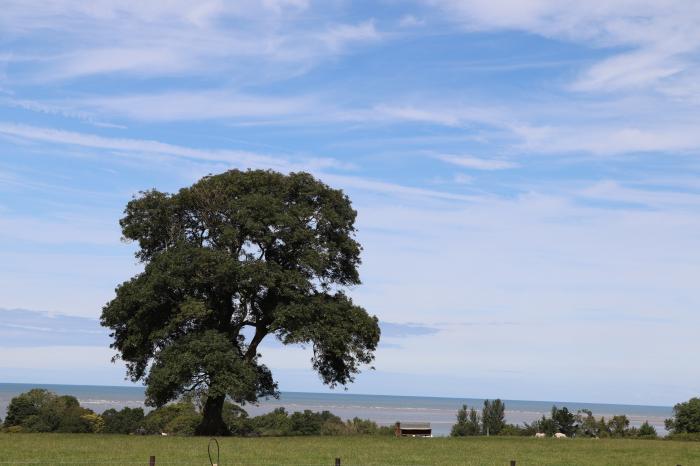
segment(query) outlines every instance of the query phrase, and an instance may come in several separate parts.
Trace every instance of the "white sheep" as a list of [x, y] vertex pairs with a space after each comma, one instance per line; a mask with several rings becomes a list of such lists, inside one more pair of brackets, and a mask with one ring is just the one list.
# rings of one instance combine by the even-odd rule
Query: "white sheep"
[[567, 436], [565, 434], [558, 432], [554, 434], [554, 437], [557, 438], [567, 438]]
[[539, 432], [535, 434], [535, 437], [538, 438], [545, 438], [547, 434]]

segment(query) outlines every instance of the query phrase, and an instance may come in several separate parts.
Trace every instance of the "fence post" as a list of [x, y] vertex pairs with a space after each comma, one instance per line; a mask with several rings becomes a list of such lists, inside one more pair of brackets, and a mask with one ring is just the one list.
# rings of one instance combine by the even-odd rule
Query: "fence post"
[[156, 462], [156, 457], [154, 456], [150, 456], [149, 461], [149, 466], [155, 466]]
[[511, 460], [510, 462], [510, 466], [516, 466], [516, 462], [515, 460]]
[[335, 458], [335, 466], [341, 466], [341, 459], [339, 458]]

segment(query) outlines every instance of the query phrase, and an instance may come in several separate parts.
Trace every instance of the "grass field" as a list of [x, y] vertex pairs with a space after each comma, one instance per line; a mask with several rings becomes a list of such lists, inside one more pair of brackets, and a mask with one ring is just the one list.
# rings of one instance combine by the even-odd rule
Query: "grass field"
[[[333, 465], [335, 457], [341, 457], [343, 465], [507, 465], [515, 459], [518, 466], [525, 465], [700, 465], [700, 443], [671, 441], [566, 439], [502, 438], [466, 438], [398, 439], [391, 437], [298, 437], [294, 438], [231, 438], [219, 439], [221, 450], [221, 465]], [[205, 438], [103, 435], [43, 434], [0, 434], [0, 464], [83, 465], [109, 465], [148, 464], [149, 455], [156, 455], [156, 465], [208, 465], [207, 448], [209, 440]]]

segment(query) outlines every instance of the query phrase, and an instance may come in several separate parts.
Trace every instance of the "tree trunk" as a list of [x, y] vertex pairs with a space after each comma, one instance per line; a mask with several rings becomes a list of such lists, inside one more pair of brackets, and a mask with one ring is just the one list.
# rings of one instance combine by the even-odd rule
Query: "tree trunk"
[[217, 397], [207, 397], [203, 411], [203, 417], [201, 422], [197, 427], [195, 431], [195, 435], [218, 436], [229, 435], [230, 431], [224, 422], [222, 416], [222, 412], [225, 399], [225, 396], [221, 396]]

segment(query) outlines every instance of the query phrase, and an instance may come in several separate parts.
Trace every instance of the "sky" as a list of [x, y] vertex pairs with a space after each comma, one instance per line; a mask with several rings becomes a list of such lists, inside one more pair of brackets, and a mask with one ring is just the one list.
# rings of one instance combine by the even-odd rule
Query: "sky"
[[[175, 191], [210, 173], [252, 168], [308, 172], [349, 195], [357, 212], [358, 241], [363, 245], [361, 284], [349, 291], [355, 301], [380, 319], [383, 332], [374, 367], [360, 374], [347, 392], [670, 405], [699, 394], [700, 372], [691, 360], [699, 352], [700, 192], [700, 3], [688, 0], [478, 0], [350, 1], [270, 0], [254, 1], [4, 0], [0, 17], [0, 382], [126, 384], [123, 365], [110, 363], [109, 336], [96, 320], [118, 285], [140, 271], [133, 244], [122, 242], [118, 222], [126, 203], [141, 190]], [[269, 343], [261, 351], [284, 391], [328, 391], [310, 369], [308, 350]]]

